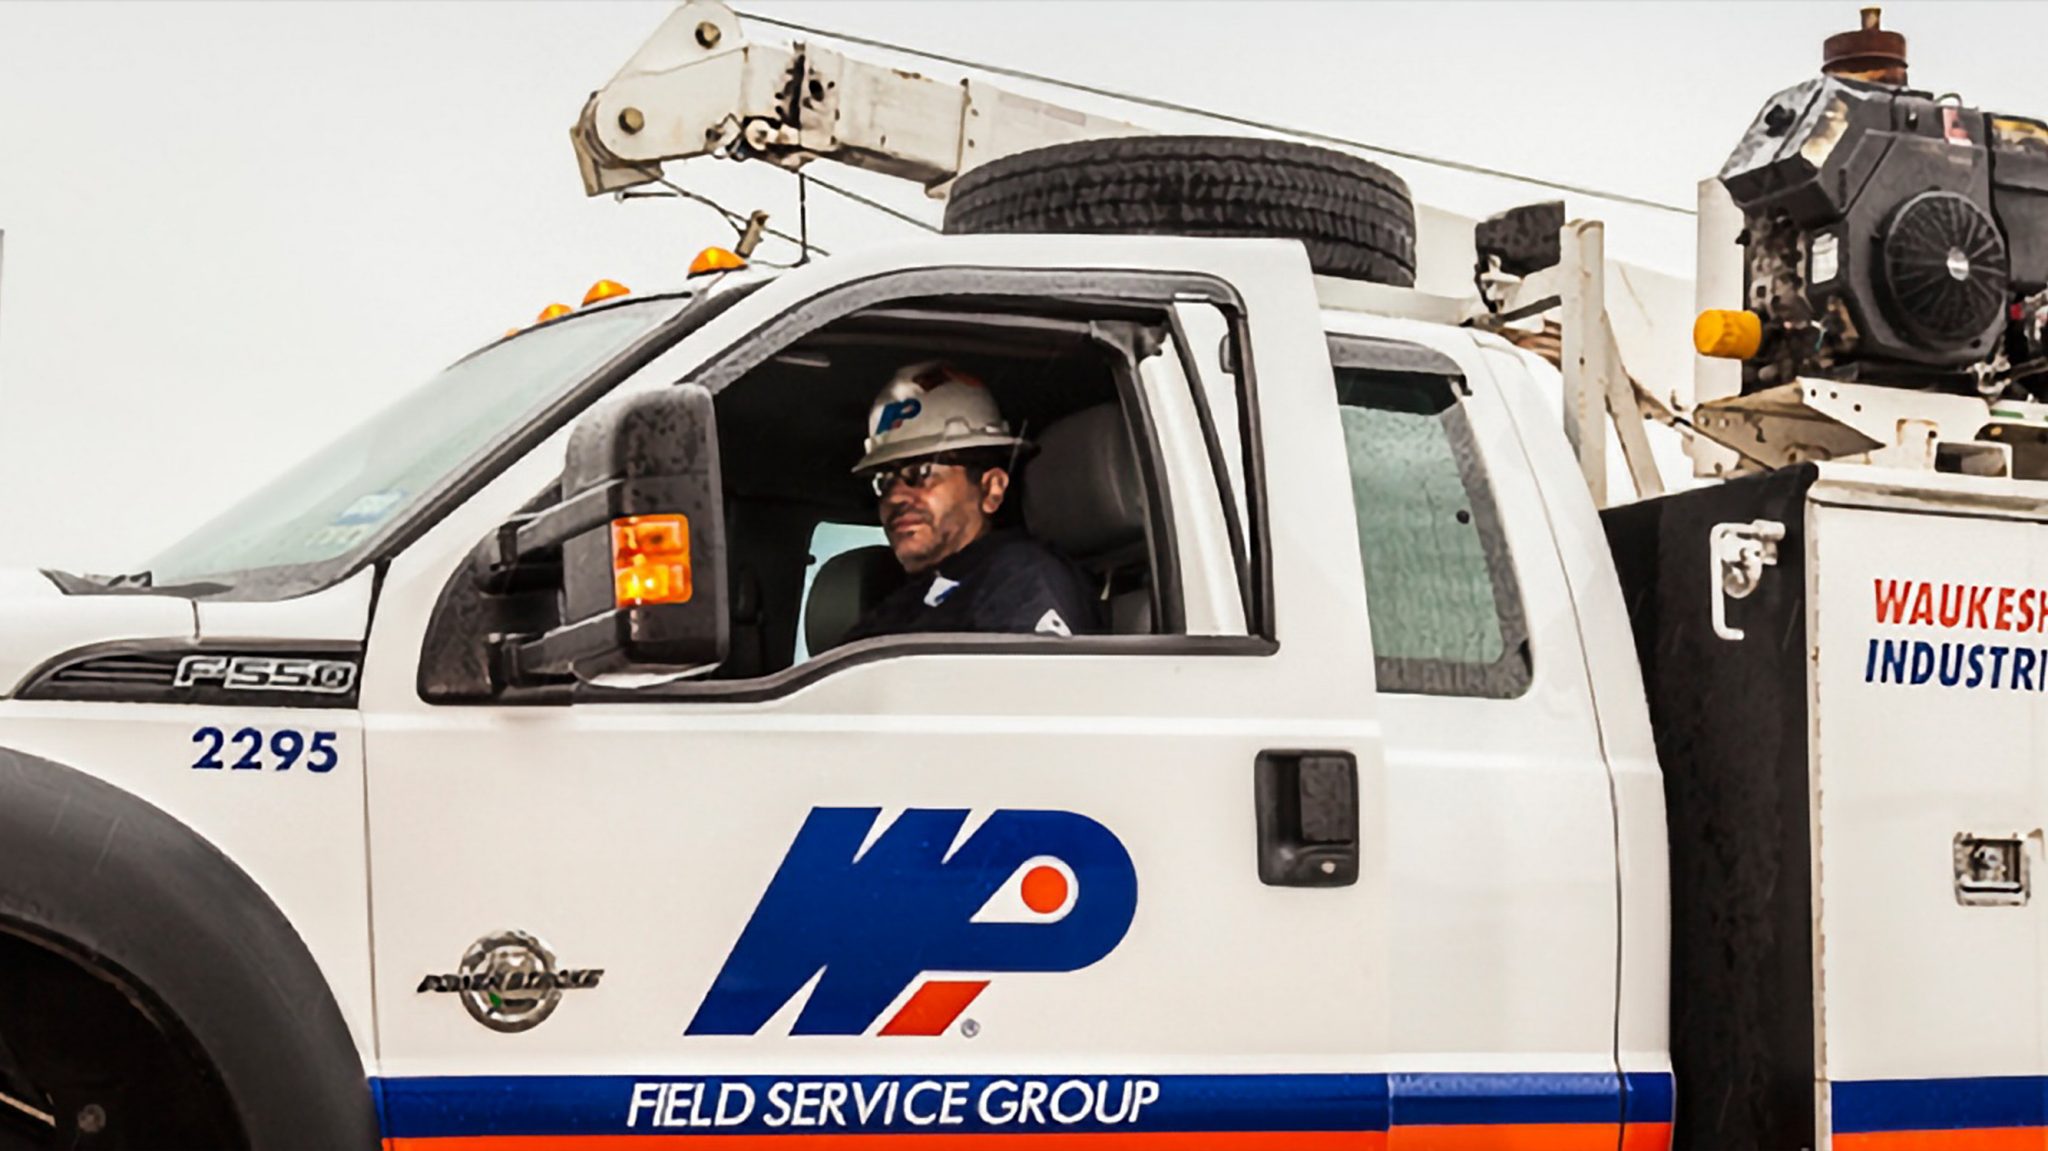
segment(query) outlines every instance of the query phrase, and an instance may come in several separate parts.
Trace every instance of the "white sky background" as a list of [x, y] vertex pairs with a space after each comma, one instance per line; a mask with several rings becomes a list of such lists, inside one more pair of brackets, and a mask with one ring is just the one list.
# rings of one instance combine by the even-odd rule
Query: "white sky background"
[[[120, 571], [468, 350], [607, 275], [643, 290], [676, 283], [695, 250], [732, 234], [709, 210], [667, 201], [585, 200], [566, 137], [577, 111], [667, 13], [668, 3], [0, 4], [0, 226], [7, 236], [0, 285], [0, 563]], [[1817, 71], [1822, 38], [1855, 25], [1856, 4], [1388, 3], [754, 3], [752, 8], [787, 19], [1432, 154], [1688, 205], [1769, 95]], [[1886, 24], [1908, 34], [1915, 84], [2010, 113], [2048, 117], [2048, 72], [2039, 59], [2048, 3], [1921, 3], [1887, 4]], [[1690, 219], [1573, 199], [1572, 213], [1607, 219], [1610, 254], [1690, 274]], [[670, 174], [742, 211], [761, 206], [795, 230], [794, 181], [770, 167], [701, 160]], [[1475, 215], [1550, 196], [1544, 191], [1387, 160], [1425, 201]], [[912, 229], [813, 190], [812, 238], [833, 250], [885, 241]], [[829, 175], [937, 222], [940, 208], [907, 186], [836, 171]], [[1201, 127], [1161, 114], [1037, 91], [1167, 130]]]

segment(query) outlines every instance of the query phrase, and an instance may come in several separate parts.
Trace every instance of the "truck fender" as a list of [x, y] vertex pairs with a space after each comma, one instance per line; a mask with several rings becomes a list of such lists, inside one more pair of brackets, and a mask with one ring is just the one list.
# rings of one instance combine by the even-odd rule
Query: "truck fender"
[[57, 943], [126, 979], [177, 1021], [209, 1056], [253, 1149], [304, 1147], [310, 1138], [327, 1147], [376, 1147], [379, 1130], [365, 1067], [327, 981], [299, 934], [259, 885], [201, 835], [157, 806], [61, 763], [0, 747], [0, 925]]

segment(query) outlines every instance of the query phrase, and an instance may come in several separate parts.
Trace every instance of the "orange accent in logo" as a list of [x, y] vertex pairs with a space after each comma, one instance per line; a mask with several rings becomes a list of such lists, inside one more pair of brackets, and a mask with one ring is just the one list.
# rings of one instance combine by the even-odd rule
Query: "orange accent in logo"
[[933, 1036], [942, 1034], [986, 987], [989, 981], [945, 981], [933, 980], [924, 984], [882, 1028], [878, 1034], [885, 1036], [909, 1035], [914, 1036]]
[[1025, 905], [1032, 911], [1041, 915], [1052, 915], [1067, 903], [1069, 887], [1066, 877], [1057, 868], [1041, 865], [1026, 873], [1021, 884], [1021, 897]]

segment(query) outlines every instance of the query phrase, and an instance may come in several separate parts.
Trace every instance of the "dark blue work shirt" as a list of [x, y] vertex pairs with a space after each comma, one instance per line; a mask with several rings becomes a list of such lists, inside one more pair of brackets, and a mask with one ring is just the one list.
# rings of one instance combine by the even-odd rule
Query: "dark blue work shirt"
[[933, 568], [913, 576], [869, 610], [845, 637], [849, 641], [883, 635], [926, 632], [1029, 633], [1066, 636], [1099, 632], [1096, 604], [1080, 571], [1069, 561], [1021, 532], [999, 531], [986, 534]]

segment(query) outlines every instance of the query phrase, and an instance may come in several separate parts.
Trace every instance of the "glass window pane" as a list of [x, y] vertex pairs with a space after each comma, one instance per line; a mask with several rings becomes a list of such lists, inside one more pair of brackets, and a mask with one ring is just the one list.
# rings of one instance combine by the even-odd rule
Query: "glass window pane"
[[677, 312], [684, 302], [673, 298], [653, 298], [539, 326], [465, 358], [262, 487], [150, 560], [145, 566], [158, 586], [252, 570], [316, 565], [343, 556], [436, 489], [465, 462]]
[[1383, 690], [1511, 697], [1527, 686], [1528, 662], [1521, 612], [1508, 557], [1477, 458], [1449, 379], [1338, 368], [1336, 372], [1380, 686]]

